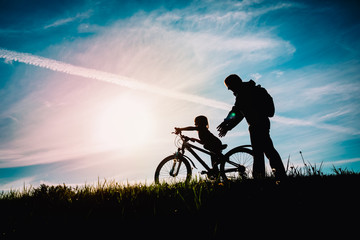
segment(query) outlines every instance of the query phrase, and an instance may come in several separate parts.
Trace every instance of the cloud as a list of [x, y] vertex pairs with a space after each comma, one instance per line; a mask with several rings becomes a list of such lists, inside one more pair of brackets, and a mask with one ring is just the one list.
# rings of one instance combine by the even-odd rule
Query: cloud
[[[143, 91], [184, 101], [188, 101], [223, 110], [227, 110], [231, 109], [231, 105], [220, 101], [175, 91], [155, 86], [129, 78], [97, 70], [80, 67], [54, 60], [25, 53], [20, 53], [4, 49], [0, 49], [0, 58], [4, 58], [7, 60], [12, 60], [49, 69], [55, 71], [61, 72], [77, 76], [94, 79], [114, 84], [133, 89]], [[289, 125], [302, 126], [311, 126], [338, 132], [356, 135], [360, 133], [351, 129], [345, 127], [299, 119], [282, 117], [277, 115], [272, 119], [277, 122]]]
[[4, 191], [19, 190], [23, 190], [28, 189], [37, 185], [39, 185], [36, 181], [36, 176], [30, 176], [32, 177], [17, 178], [16, 180], [5, 182], [0, 185], [0, 191]]
[[360, 162], [360, 158], [353, 158], [349, 159], [344, 159], [336, 161], [328, 162], [324, 164], [328, 165], [340, 165], [353, 163]]
[[281, 77], [284, 73], [284, 72], [279, 70], [275, 70], [275, 71], [270, 72], [274, 74], [275, 74], [276, 77]]
[[[273, 59], [283, 55], [292, 54], [294, 50], [290, 43], [263, 33], [242, 33], [240, 37], [228, 32], [235, 19], [255, 10], [248, 11], [244, 8], [254, 3], [249, 2], [235, 7], [239, 9], [232, 11], [218, 11], [217, 2], [212, 2], [208, 12], [201, 13], [200, 6], [194, 4], [184, 10], [176, 10], [169, 12], [155, 11], [149, 14], [141, 13], [136, 14], [129, 19], [121, 20], [104, 31], [100, 31], [98, 36], [87, 41], [80, 40], [67, 47], [70, 60], [80, 65], [92, 67], [86, 68], [29, 54], [15, 52], [2, 49], [1, 53], [6, 62], [13, 61], [20, 61], [52, 70], [113, 83], [126, 87], [193, 102], [221, 109], [227, 110], [232, 106], [212, 99], [199, 97], [198, 91], [193, 91], [198, 86], [203, 88], [205, 82], [207, 85], [213, 74], [221, 72], [230, 65], [246, 62], [257, 63], [269, 59]], [[60, 19], [46, 27], [60, 26], [86, 17], [91, 13], [87, 12], [73, 17]], [[212, 19], [222, 24], [221, 28], [216, 27], [207, 19]], [[86, 53], [77, 54], [77, 49], [86, 47]], [[227, 7], [222, 9], [230, 8], [235, 3], [231, 1], [225, 3]], [[185, 94], [184, 92], [190, 90], [195, 94]], [[104, 71], [98, 71], [93, 69], [104, 69]], [[263, 9], [262, 14], [269, 12]], [[194, 31], [201, 26], [200, 31]], [[253, 15], [259, 16], [259, 12]], [[118, 74], [110, 74], [111, 71]], [[279, 8], [269, 9], [271, 11]]]
[[7, 61], [11, 60], [20, 62], [64, 73], [111, 83], [132, 89], [144, 91], [164, 96], [192, 102], [221, 109], [227, 110], [231, 108], [231, 106], [222, 102], [193, 95], [170, 90], [155, 86], [126, 77], [93, 69], [85, 68], [46, 58], [33, 55], [26, 53], [21, 53], [0, 48], [0, 58], [3, 58]]
[[338, 102], [339, 101], [342, 101], [350, 99], [354, 94], [359, 92], [360, 88], [359, 84], [355, 83], [348, 83], [332, 82], [334, 83], [327, 84], [323, 86], [311, 88], [306, 91], [304, 95], [305, 95], [305, 97], [312, 101], [316, 101], [322, 99], [326, 97], [336, 98]]
[[347, 114], [351, 112], [351, 110], [349, 109], [343, 109], [333, 112], [331, 112], [320, 117], [320, 118], [318, 119], [322, 121], [331, 119], [336, 118], [340, 116], [346, 115]]
[[72, 17], [63, 18], [56, 20], [53, 22], [43, 27], [44, 30], [51, 28], [53, 28], [65, 25], [78, 20], [82, 20], [90, 17], [92, 12], [91, 10], [88, 11], [83, 13], [79, 13]]
[[252, 73], [254, 74], [250, 74], [250, 78], [251, 76], [254, 81], [260, 80], [259, 79], [263, 76], [261, 74], [257, 73]]
[[347, 134], [352, 135], [360, 135], [360, 131], [355, 129], [338, 125], [330, 124], [323, 123], [319, 121], [313, 121], [300, 119], [283, 117], [278, 115], [274, 116], [273, 121], [283, 124], [287, 125], [300, 126], [308, 126], [315, 127], [315, 128], [328, 130], [334, 132]]
[[[35, 163], [66, 162], [66, 171], [93, 168], [92, 176], [108, 171], [108, 176], [121, 174], [126, 179], [128, 171], [134, 176], [144, 173], [152, 178], [152, 168], [164, 154], [173, 154], [173, 136], [169, 134], [173, 127], [191, 124], [195, 114], [206, 114], [211, 121], [212, 131], [221, 121], [235, 99], [224, 87], [222, 81], [227, 74], [234, 72], [254, 78], [274, 96], [277, 109], [272, 134], [282, 153], [311, 149], [313, 155], [318, 154], [334, 144], [335, 148], [344, 137], [358, 133], [356, 120], [356, 91], [351, 91], [355, 79], [345, 75], [346, 66], [331, 66], [338, 71], [318, 65], [297, 69], [290, 69], [281, 64], [283, 59], [296, 58], [295, 52], [298, 48], [287, 38], [281, 38], [277, 26], [271, 26], [260, 19], [267, 14], [297, 7], [293, 4], [274, 3], [260, 4], [264, 1], [197, 1], [183, 8], [169, 10], [155, 9], [150, 12], [140, 11], [133, 15], [117, 20], [112, 16], [111, 25], [104, 26], [90, 18], [96, 16], [96, 8], [85, 22], [86, 15], [67, 15], [48, 23], [45, 28], [50, 29], [62, 26], [77, 27], [78, 33], [93, 32], [88, 35], [44, 47], [40, 52], [43, 57], [32, 54], [0, 49], [0, 55], [8, 64], [18, 61], [52, 71], [29, 71], [24, 84], [39, 84], [38, 89], [29, 88], [33, 93], [21, 92], [22, 100], [1, 116], [19, 127], [15, 140], [1, 146], [0, 166], [27, 166]], [[127, 103], [138, 101], [143, 95], [146, 107], [155, 117], [158, 127], [147, 148], [142, 148], [143, 156], [136, 152], [132, 154], [120, 147], [110, 154], [95, 144], [93, 132], [103, 132], [107, 119], [120, 124], [123, 116], [132, 115], [132, 111], [125, 112], [123, 108], [109, 108], [105, 115], [104, 108], [119, 105], [116, 98], [127, 94]], [[230, 144], [248, 143], [247, 125], [243, 123], [223, 140]], [[113, 145], [126, 142], [128, 137], [122, 134], [123, 141], [113, 141]], [[325, 91], [340, 86], [329, 94]], [[144, 124], [148, 125], [148, 119], [143, 117]], [[341, 79], [339, 86], [333, 83]], [[341, 108], [347, 102], [347, 109]], [[329, 98], [337, 101], [326, 102]], [[352, 96], [347, 96], [349, 88]]]
[[223, 32], [224, 33], [229, 33], [234, 31], [237, 33], [241, 31], [242, 33], [249, 32], [245, 27], [250, 21], [274, 11], [278, 11], [296, 7], [299, 5], [292, 3], [281, 3], [265, 5], [260, 4], [264, 1], [234, 1], [193, 1], [189, 6], [184, 9], [175, 9], [174, 11], [163, 13], [153, 12], [153, 17], [156, 17], [156, 22], [161, 22], [164, 24], [170, 24], [182, 29], [195, 29], [198, 31], [208, 31], [209, 29]]
[[[221, 99], [227, 92], [212, 94], [210, 99], [208, 92], [218, 84], [223, 85], [214, 75], [227, 71], [229, 64], [234, 66], [247, 61], [257, 63], [267, 59], [273, 59], [285, 54], [292, 54], [291, 44], [268, 34], [244, 32], [239, 36], [228, 30], [240, 27], [239, 31], [244, 29], [243, 25], [232, 26], [231, 20], [243, 18], [249, 11], [230, 12], [226, 11], [217, 11], [216, 7], [212, 6], [211, 12], [201, 13], [198, 6], [192, 6], [184, 11], [175, 11], [165, 13], [158, 9], [150, 13], [139, 13], [129, 18], [120, 20], [109, 26], [96, 29], [96, 35], [88, 39], [81, 38], [55, 46], [49, 47], [46, 51], [55, 58], [65, 60], [59, 61], [30, 54], [0, 49], [0, 56], [7, 63], [15, 61], [70, 75], [74, 79], [88, 78], [120, 86], [119, 91], [123, 95], [124, 89], [133, 90], [140, 93], [149, 93], [155, 96], [163, 96], [169, 100], [162, 101], [161, 113], [165, 119], [157, 119], [164, 129], [172, 129], [175, 124], [191, 124], [195, 112], [204, 113], [215, 111], [228, 111], [232, 106]], [[50, 93], [40, 97], [36, 92], [27, 96], [8, 112], [21, 112], [25, 120], [21, 122], [22, 127], [16, 131], [18, 137], [1, 148], [9, 150], [2, 156], [1, 167], [30, 165], [73, 160], [78, 163], [81, 159], [88, 159], [104, 150], [93, 144], [91, 134], [98, 126], [87, 122], [98, 114], [102, 114], [101, 108], [109, 104], [107, 97], [93, 98], [98, 92], [87, 89], [88, 94], [81, 94], [82, 85], [67, 81], [49, 74], [46, 79], [60, 83], [53, 90], [49, 84], [41, 87]], [[84, 19], [86, 15], [77, 14], [72, 17], [63, 17], [45, 26], [45, 30], [62, 26]], [[78, 31], [83, 32], [88, 31], [86, 22], [78, 25]], [[85, 100], [87, 104], [76, 104], [76, 99]], [[63, 81], [72, 87], [62, 88], [61, 81]], [[170, 99], [181, 100], [174, 104]], [[30, 76], [27, 82], [36, 80]], [[125, 153], [121, 151], [120, 156], [124, 157]], [[70, 97], [69, 92], [76, 92]], [[109, 157], [105, 153], [102, 158]], [[104, 100], [104, 104], [98, 102]]]

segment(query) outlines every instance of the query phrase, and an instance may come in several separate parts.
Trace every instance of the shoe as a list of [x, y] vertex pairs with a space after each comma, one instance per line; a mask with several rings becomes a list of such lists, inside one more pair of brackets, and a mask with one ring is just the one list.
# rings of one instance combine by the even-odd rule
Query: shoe
[[214, 180], [216, 180], [219, 176], [220, 171], [219, 170], [217, 165], [216, 164], [213, 168], [213, 169], [210, 170], [207, 175], [208, 175], [209, 179]]

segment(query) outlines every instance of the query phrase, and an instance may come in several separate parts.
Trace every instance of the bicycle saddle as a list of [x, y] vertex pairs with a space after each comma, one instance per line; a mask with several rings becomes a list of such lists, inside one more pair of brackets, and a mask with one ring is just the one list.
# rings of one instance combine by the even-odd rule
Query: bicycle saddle
[[223, 144], [221, 147], [221, 151], [222, 150], [226, 149], [228, 145], [227, 144]]

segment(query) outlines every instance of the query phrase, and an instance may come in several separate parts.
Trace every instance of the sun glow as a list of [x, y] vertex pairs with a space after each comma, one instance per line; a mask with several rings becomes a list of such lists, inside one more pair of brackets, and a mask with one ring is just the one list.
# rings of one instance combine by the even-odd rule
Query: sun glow
[[100, 111], [99, 117], [96, 121], [96, 129], [94, 137], [98, 145], [105, 150], [113, 150], [120, 149], [133, 150], [145, 144], [150, 142], [154, 133], [155, 123], [154, 117], [149, 103], [142, 99], [137, 98], [134, 96], [125, 95], [111, 100], [104, 104], [104, 106]]

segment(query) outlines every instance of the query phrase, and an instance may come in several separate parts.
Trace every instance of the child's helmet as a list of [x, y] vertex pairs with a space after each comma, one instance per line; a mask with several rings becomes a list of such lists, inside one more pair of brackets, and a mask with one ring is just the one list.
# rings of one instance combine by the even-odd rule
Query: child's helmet
[[203, 127], [203, 126], [208, 127], [209, 124], [208, 121], [207, 117], [206, 117], [202, 115], [198, 116], [197, 116], [194, 121], [195, 123], [195, 125]]

